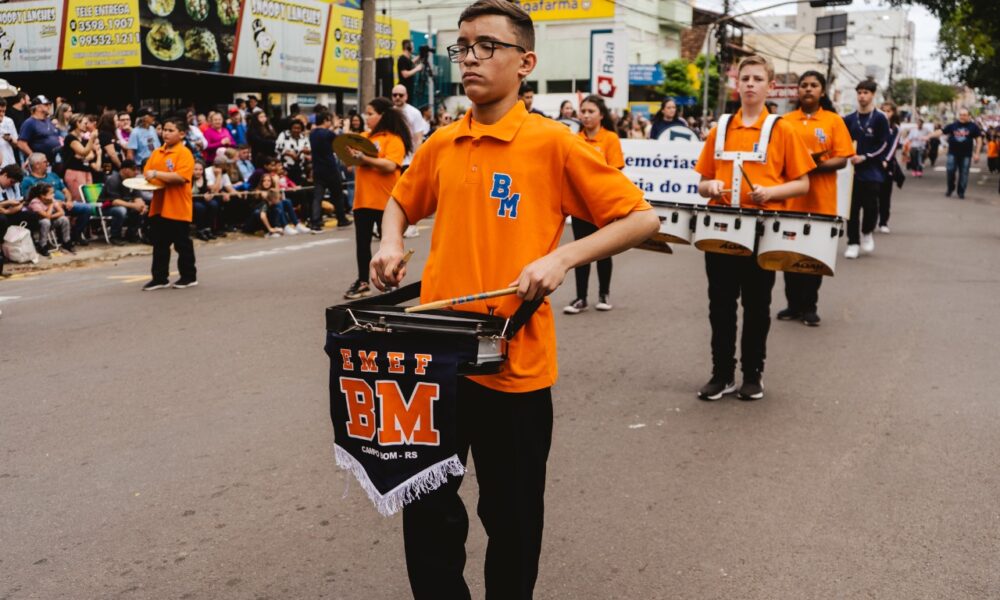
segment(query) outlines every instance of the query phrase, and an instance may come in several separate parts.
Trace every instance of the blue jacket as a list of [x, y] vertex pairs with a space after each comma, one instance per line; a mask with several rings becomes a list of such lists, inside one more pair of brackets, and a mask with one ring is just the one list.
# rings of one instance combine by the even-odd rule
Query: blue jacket
[[855, 180], [860, 181], [881, 183], [885, 180], [886, 174], [882, 165], [890, 146], [891, 138], [889, 121], [885, 114], [876, 109], [866, 115], [861, 115], [857, 112], [851, 114], [844, 118], [845, 122], [853, 140], [857, 142], [857, 155], [865, 157], [866, 161], [855, 165]]

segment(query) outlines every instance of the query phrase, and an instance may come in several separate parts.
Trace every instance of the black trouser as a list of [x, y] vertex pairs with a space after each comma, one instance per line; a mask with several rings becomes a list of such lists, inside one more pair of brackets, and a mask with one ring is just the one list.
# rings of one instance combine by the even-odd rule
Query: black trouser
[[310, 224], [314, 227], [322, 226], [322, 202], [325, 192], [329, 191], [331, 202], [334, 206], [338, 225], [343, 226], [346, 222], [345, 199], [343, 193], [343, 187], [339, 174], [325, 175], [314, 171], [314, 189], [310, 215]]
[[216, 230], [220, 208], [221, 198], [215, 197], [210, 198], [197, 198], [193, 200], [193, 209], [195, 225], [198, 230]]
[[708, 280], [709, 310], [713, 367], [713, 375], [731, 379], [736, 367], [735, 352], [737, 328], [737, 299], [741, 300], [743, 307], [743, 327], [741, 337], [741, 370], [745, 373], [763, 372], [766, 355], [766, 342], [770, 324], [770, 306], [772, 289], [775, 281], [775, 272], [758, 267], [756, 255], [738, 256], [706, 252], [705, 261]]
[[784, 272], [785, 294], [788, 308], [800, 314], [817, 313], [818, 292], [822, 282], [823, 276], [801, 273]]
[[[524, 394], [499, 392], [459, 378], [457, 403], [458, 457], [465, 465], [471, 448], [479, 491], [477, 513], [488, 536], [485, 564], [486, 600], [522, 600], [531, 598], [537, 576], [543, 528], [546, 463], [552, 439], [553, 415], [550, 387]], [[405, 507], [403, 513], [404, 544], [409, 578], [415, 600], [466, 600], [472, 597], [462, 575], [466, 560], [465, 545], [469, 523], [467, 512], [458, 492], [463, 477], [450, 477], [444, 485]]]
[[[878, 214], [878, 201], [881, 183], [877, 182], [862, 181], [854, 180], [850, 213], [850, 217], [847, 224], [848, 244], [855, 245], [860, 244], [860, 233], [867, 234], [873, 232], [877, 224]], [[859, 217], [861, 220], [859, 234]], [[863, 209], [864, 215], [860, 215]]]
[[358, 280], [365, 282], [369, 281], [369, 269], [372, 256], [371, 247], [374, 226], [381, 223], [383, 211], [371, 209], [355, 209], [354, 214], [354, 219], [356, 243], [356, 253], [358, 273]]
[[151, 240], [153, 245], [153, 257], [151, 270], [153, 281], [164, 282], [168, 280], [170, 261], [170, 248], [172, 244], [178, 255], [177, 266], [181, 279], [197, 280], [195, 261], [194, 247], [189, 234], [191, 222], [168, 219], [158, 215], [149, 219]]
[[879, 226], [887, 226], [890, 217], [891, 201], [894, 183], [891, 177], [887, 175], [887, 179], [879, 187], [878, 204]]
[[[605, 296], [609, 294], [612, 271], [612, 259], [608, 257], [597, 261], [597, 270], [599, 282], [599, 296]], [[587, 263], [574, 269], [576, 282], [577, 298], [584, 300], [587, 298], [591, 265]], [[594, 225], [584, 220], [572, 217], [572, 226], [574, 239], [578, 240], [595, 232], [599, 229]]]

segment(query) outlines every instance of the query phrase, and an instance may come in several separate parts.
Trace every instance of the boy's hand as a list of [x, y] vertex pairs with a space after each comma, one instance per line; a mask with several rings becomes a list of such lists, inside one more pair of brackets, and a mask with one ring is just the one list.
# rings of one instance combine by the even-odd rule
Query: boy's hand
[[760, 185], [753, 185], [750, 197], [754, 202], [761, 203], [765, 203], [771, 201], [771, 189]]
[[569, 268], [556, 254], [549, 254], [532, 262], [524, 268], [518, 278], [508, 285], [518, 287], [517, 295], [527, 301], [535, 300], [551, 293], [561, 285]]
[[383, 292], [388, 287], [398, 287], [405, 277], [407, 266], [403, 265], [397, 269], [405, 255], [402, 245], [391, 244], [391, 245], [382, 244], [371, 260], [369, 278], [376, 288]]
[[721, 199], [725, 188], [724, 182], [720, 180], [711, 180], [707, 182], [706, 190], [710, 198], [717, 199]]
[[852, 157], [851, 156], [851, 160], [852, 164], [857, 165], [862, 163], [865, 162], [866, 158], [864, 155], [856, 155]]

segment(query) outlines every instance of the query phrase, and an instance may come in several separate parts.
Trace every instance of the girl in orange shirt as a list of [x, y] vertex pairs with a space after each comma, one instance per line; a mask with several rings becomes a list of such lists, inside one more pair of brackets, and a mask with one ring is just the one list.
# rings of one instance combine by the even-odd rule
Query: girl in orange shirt
[[[615, 131], [614, 122], [603, 99], [596, 95], [590, 95], [581, 102], [579, 114], [582, 124], [582, 128], [578, 135], [602, 155], [609, 166], [619, 169], [624, 168], [624, 158], [619, 139]], [[587, 300], [590, 270], [590, 263], [574, 268], [577, 294], [575, 300], [564, 308], [564, 314], [577, 314], [587, 309]], [[597, 261], [597, 270], [599, 282], [598, 301], [594, 307], [599, 311], [608, 311], [612, 309], [609, 297], [612, 268], [612, 259], [608, 257]], [[598, 228], [593, 223], [572, 216], [572, 227], [575, 239], [580, 239], [596, 232]]]
[[376, 157], [370, 157], [357, 150], [351, 150], [352, 155], [361, 161], [355, 172], [354, 222], [356, 234], [357, 279], [343, 296], [347, 299], [355, 299], [367, 296], [371, 293], [368, 281], [371, 256], [371, 244], [375, 225], [380, 223], [393, 187], [400, 176], [400, 167], [406, 155], [412, 152], [412, 138], [404, 115], [395, 109], [390, 100], [380, 97], [372, 100], [365, 108], [365, 118], [369, 131], [363, 134], [377, 147], [378, 153]]

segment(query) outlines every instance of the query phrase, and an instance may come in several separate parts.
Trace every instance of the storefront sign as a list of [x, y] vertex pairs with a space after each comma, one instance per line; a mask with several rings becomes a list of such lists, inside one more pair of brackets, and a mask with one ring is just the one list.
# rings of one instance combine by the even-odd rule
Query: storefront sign
[[7, 71], [37, 71], [54, 70], [58, 67], [59, 51], [59, 36], [62, 24], [63, 0], [37, 0], [33, 1], [0, 4], [0, 69]]
[[663, 141], [632, 139], [622, 139], [621, 143], [625, 161], [624, 172], [634, 184], [642, 190], [647, 201], [673, 202], [689, 204], [704, 204], [708, 201], [698, 194], [698, 184], [702, 176], [693, 170], [704, 143], [700, 141]]
[[531, 15], [533, 21], [557, 21], [602, 18], [613, 18], [615, 11], [615, 3], [610, 0], [518, 0], [518, 4]]
[[627, 107], [629, 91], [628, 86], [628, 74], [627, 51], [628, 42], [627, 33], [623, 30], [613, 31], [609, 30], [591, 31], [591, 93], [596, 94], [604, 98], [609, 108], [614, 109], [623, 109]]
[[62, 69], [76, 69], [126, 67], [132, 67], [141, 65], [139, 5], [137, 0], [123, 0], [119, 2], [104, 0], [67, 0], [66, 29], [63, 39]]
[[[359, 71], [362, 11], [336, 6], [331, 6], [329, 24], [326, 36], [326, 47], [323, 58], [322, 71], [319, 82], [323, 84], [348, 88], [357, 88], [359, 84]], [[379, 16], [376, 21], [376, 58], [389, 57], [394, 58], [400, 54], [402, 41], [410, 37], [409, 23], [404, 20]]]
[[629, 84], [637, 86], [654, 86], [661, 85], [665, 80], [665, 76], [660, 64], [635, 64], [629, 65]]
[[317, 82], [320, 75], [324, 38], [327, 28], [330, 4], [310, 0], [299, 0], [292, 2], [273, 0], [245, 0], [241, 19], [234, 63], [230, 70], [231, 74], [250, 78], [300, 82]]

